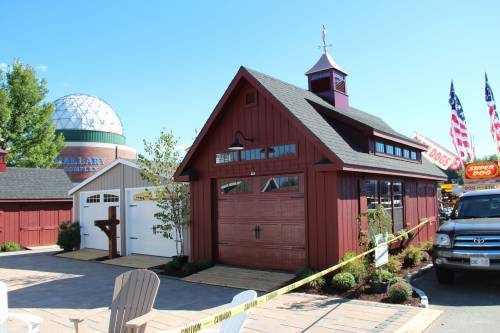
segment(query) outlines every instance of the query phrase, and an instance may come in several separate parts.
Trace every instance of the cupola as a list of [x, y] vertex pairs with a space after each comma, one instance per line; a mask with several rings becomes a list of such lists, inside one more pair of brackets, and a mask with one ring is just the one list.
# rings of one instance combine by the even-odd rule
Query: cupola
[[314, 66], [304, 74], [308, 77], [308, 87], [310, 91], [318, 95], [329, 102], [336, 107], [345, 110], [349, 110], [349, 103], [346, 88], [346, 78], [348, 74], [345, 70], [340, 67], [330, 55], [327, 50], [326, 39], [326, 27], [323, 25], [322, 37], [323, 41], [323, 54]]

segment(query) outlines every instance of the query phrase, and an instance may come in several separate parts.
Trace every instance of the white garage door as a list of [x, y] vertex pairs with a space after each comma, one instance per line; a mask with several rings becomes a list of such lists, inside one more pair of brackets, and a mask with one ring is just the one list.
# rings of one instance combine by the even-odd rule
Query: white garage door
[[[107, 190], [109, 191], [89, 192], [82, 192], [80, 195], [80, 207], [81, 243], [81, 248], [87, 248], [108, 250], [108, 239], [104, 232], [94, 225], [95, 220], [103, 220], [108, 218], [108, 207], [113, 206], [117, 206], [117, 218], [120, 219], [120, 213], [119, 190]], [[120, 224], [117, 228], [117, 244], [118, 252], [120, 252], [121, 244], [120, 238], [121, 232]]]
[[160, 221], [155, 218], [154, 214], [159, 211], [155, 201], [151, 200], [144, 188], [126, 189], [127, 205], [127, 235], [128, 239], [127, 246], [127, 252], [131, 253], [171, 257], [176, 255], [175, 242], [162, 236], [161, 234], [154, 234], [153, 229], [154, 225], [160, 224]]

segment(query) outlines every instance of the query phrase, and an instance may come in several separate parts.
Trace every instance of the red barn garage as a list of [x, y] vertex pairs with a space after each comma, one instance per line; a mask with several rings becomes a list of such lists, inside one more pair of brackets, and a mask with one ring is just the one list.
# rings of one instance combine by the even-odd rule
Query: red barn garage
[[31, 247], [56, 244], [59, 225], [64, 222], [71, 221], [72, 199], [68, 195], [68, 191], [73, 186], [63, 169], [11, 168], [5, 166], [5, 152], [0, 149], [0, 244], [6, 242], [15, 242], [24, 247]]
[[[447, 178], [442, 171], [421, 156], [426, 147], [395, 131], [380, 118], [349, 106], [346, 90], [346, 73], [326, 52], [307, 73], [309, 90], [303, 89], [255, 71], [241, 67], [195, 141], [176, 173], [176, 180], [190, 182], [191, 198], [191, 242], [192, 260], [213, 260], [222, 264], [271, 269], [292, 270], [302, 267], [322, 268], [336, 263], [346, 251], [358, 250], [358, 215], [382, 203], [392, 216], [394, 233], [416, 225], [420, 219], [437, 217], [436, 182]], [[417, 237], [421, 240], [433, 238], [437, 223], [424, 227]]]

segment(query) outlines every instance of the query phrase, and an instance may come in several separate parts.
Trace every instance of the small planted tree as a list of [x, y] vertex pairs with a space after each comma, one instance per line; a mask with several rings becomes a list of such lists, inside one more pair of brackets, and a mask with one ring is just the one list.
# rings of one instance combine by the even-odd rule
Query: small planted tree
[[146, 189], [149, 195], [161, 210], [154, 215], [161, 223], [152, 227], [155, 234], [161, 233], [164, 238], [175, 240], [177, 259], [185, 258], [185, 249], [184, 232], [189, 223], [188, 214], [188, 198], [189, 196], [187, 184], [174, 182], [173, 176], [182, 159], [181, 153], [178, 149], [178, 141], [171, 132], [162, 131], [156, 141], [152, 142], [144, 141], [146, 155], [139, 154], [138, 163], [141, 169], [141, 176], [154, 185], [154, 189]]
[[[370, 210], [358, 216], [359, 232], [358, 238], [359, 238], [360, 245], [363, 248], [367, 248], [369, 244], [366, 244], [366, 241], [370, 241], [372, 245], [375, 244], [375, 236], [379, 234], [390, 234], [392, 231], [392, 226], [393, 224], [391, 215], [389, 214], [383, 206], [379, 204], [374, 210]], [[363, 232], [362, 223], [362, 218], [366, 216], [367, 222], [367, 230]]]

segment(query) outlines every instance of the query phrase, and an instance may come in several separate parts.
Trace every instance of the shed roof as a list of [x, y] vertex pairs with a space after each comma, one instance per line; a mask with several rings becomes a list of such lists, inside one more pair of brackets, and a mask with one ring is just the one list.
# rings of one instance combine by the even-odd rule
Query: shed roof
[[[424, 150], [424, 146], [412, 139], [399, 133], [393, 129], [379, 117], [354, 108], [345, 111], [336, 108], [328, 102], [310, 91], [259, 72], [242, 66], [238, 73], [195, 141], [192, 147], [184, 159], [176, 173], [177, 176], [183, 175], [187, 172], [185, 168], [189, 160], [193, 155], [207, 131], [220, 111], [227, 97], [236, 86], [237, 80], [244, 78], [255, 81], [270, 94], [296, 119], [332, 153], [341, 161], [343, 170], [353, 171], [359, 169], [374, 172], [413, 175], [419, 175], [436, 179], [447, 179], [446, 174], [436, 166], [424, 158], [420, 163], [379, 156], [365, 152], [347, 139], [340, 129], [338, 122], [334, 118], [347, 119], [356, 124], [367, 127], [375, 132], [379, 132], [392, 138]], [[325, 110], [332, 113], [332, 117], [323, 116]]]
[[6, 172], [0, 172], [0, 200], [15, 200], [28, 199], [32, 200], [39, 199], [69, 199], [68, 191], [73, 185], [63, 169], [28, 168], [16, 167], [7, 167]]
[[346, 165], [398, 171], [446, 178], [444, 172], [423, 157], [422, 164], [379, 156], [360, 151], [343, 137], [334, 120], [327, 120], [315, 109], [320, 106], [372, 128], [410, 142], [419, 143], [395, 131], [386, 123], [381, 118], [351, 107], [348, 111], [341, 111], [317, 95], [307, 90], [274, 78], [254, 70], [245, 68], [252, 76], [282, 104], [308, 129]]

